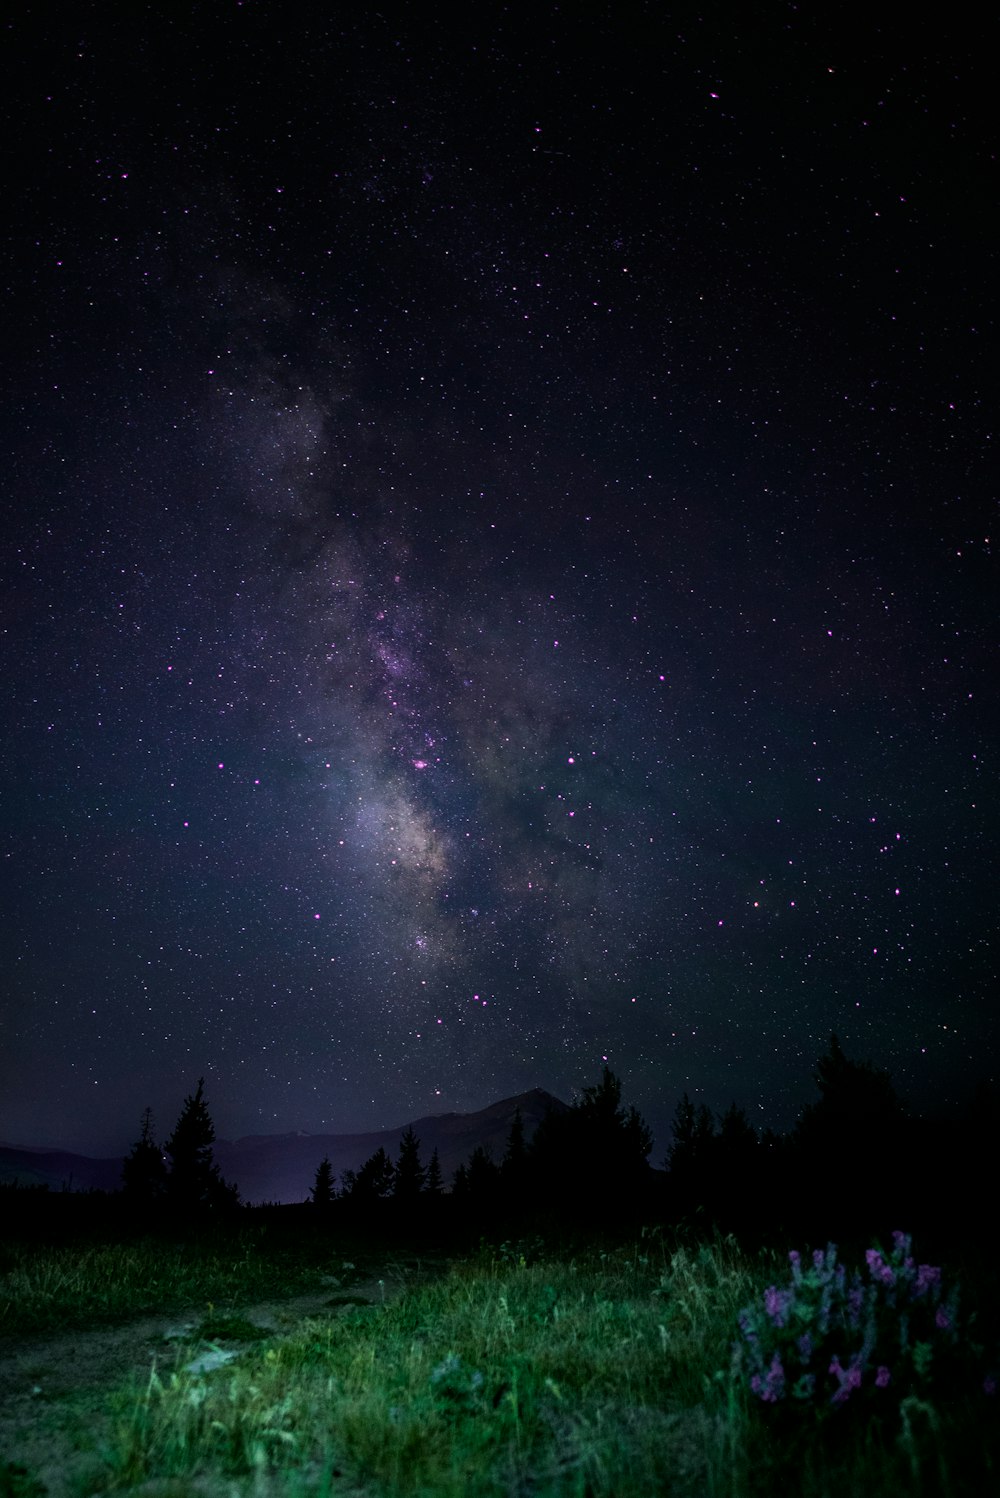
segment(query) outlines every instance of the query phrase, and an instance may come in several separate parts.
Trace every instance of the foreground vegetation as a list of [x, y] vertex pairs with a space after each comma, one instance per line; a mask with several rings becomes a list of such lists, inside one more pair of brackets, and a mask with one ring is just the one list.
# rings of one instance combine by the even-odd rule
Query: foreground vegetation
[[0, 1242], [0, 1336], [92, 1326], [209, 1303], [237, 1307], [270, 1297], [288, 1297], [316, 1286], [317, 1273], [329, 1265], [329, 1244], [314, 1235], [288, 1235], [253, 1227], [224, 1225], [220, 1230], [183, 1237], [141, 1236], [120, 1242], [74, 1241], [41, 1247], [33, 1240]]
[[[373, 1495], [552, 1495], [636, 1498], [662, 1493], [741, 1498], [781, 1491], [814, 1495], [978, 1494], [990, 1490], [997, 1477], [996, 1408], [972, 1356], [949, 1363], [947, 1384], [929, 1375], [919, 1387], [861, 1389], [855, 1403], [792, 1399], [769, 1403], [754, 1392], [745, 1336], [747, 1307], [757, 1307], [755, 1326], [776, 1325], [774, 1307], [787, 1309], [788, 1254], [765, 1250], [748, 1255], [731, 1237], [703, 1243], [648, 1231], [632, 1244], [549, 1251], [537, 1240], [486, 1246], [398, 1299], [357, 1305], [344, 1295], [282, 1336], [268, 1336], [229, 1314], [254, 1283], [273, 1285], [295, 1257], [250, 1246], [240, 1259], [173, 1246], [196, 1270], [187, 1280], [162, 1257], [159, 1286], [143, 1286], [138, 1257], [126, 1274], [135, 1309], [149, 1310], [154, 1289], [174, 1298], [183, 1286], [214, 1284], [215, 1314], [184, 1345], [170, 1344], [142, 1375], [102, 1396], [101, 1438], [82, 1492], [125, 1491], [150, 1481], [168, 1483], [171, 1494], [240, 1492], [306, 1495], [340, 1491], [346, 1481]], [[67, 1272], [58, 1250], [46, 1272], [41, 1252], [33, 1291], [24, 1264], [7, 1268], [2, 1295], [36, 1296], [35, 1325], [41, 1317], [46, 1273]], [[129, 1261], [95, 1248], [80, 1267], [78, 1286], [117, 1272]], [[298, 1260], [301, 1284], [323, 1247], [328, 1269], [341, 1258], [326, 1235], [312, 1235]], [[217, 1292], [228, 1275], [238, 1292], [231, 1302]], [[231, 1361], [203, 1356], [208, 1344], [233, 1354]]]

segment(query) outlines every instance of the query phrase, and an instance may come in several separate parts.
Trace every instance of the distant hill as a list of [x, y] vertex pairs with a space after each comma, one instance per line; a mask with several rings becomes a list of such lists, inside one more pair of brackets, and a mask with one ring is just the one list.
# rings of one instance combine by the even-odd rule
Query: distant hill
[[[407, 1124], [394, 1129], [360, 1134], [320, 1134], [250, 1135], [234, 1141], [216, 1140], [214, 1156], [224, 1178], [237, 1184], [244, 1202], [296, 1203], [307, 1198], [319, 1161], [328, 1156], [338, 1181], [344, 1169], [357, 1169], [381, 1146], [394, 1158]], [[426, 1165], [437, 1147], [445, 1186], [449, 1187], [454, 1170], [480, 1145], [490, 1150], [498, 1162], [502, 1157], [515, 1113], [519, 1107], [528, 1140], [547, 1110], [565, 1111], [567, 1105], [540, 1088], [498, 1101], [475, 1113], [433, 1115], [414, 1120], [411, 1125], [420, 1142], [422, 1162]], [[53, 1191], [119, 1190], [123, 1158], [95, 1159], [66, 1151], [12, 1147], [0, 1143], [0, 1183], [18, 1182], [23, 1185], [47, 1185]]]

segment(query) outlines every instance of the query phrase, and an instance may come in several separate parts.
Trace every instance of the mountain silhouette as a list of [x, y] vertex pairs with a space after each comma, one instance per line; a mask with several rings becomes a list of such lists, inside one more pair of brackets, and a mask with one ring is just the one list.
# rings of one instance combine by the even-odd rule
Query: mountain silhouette
[[[495, 1102], [476, 1112], [429, 1115], [387, 1130], [355, 1134], [301, 1133], [245, 1136], [234, 1141], [216, 1139], [212, 1152], [224, 1180], [235, 1182], [245, 1203], [292, 1203], [306, 1200], [320, 1160], [328, 1157], [337, 1180], [346, 1169], [356, 1170], [381, 1147], [395, 1160], [403, 1133], [410, 1126], [419, 1140], [421, 1158], [425, 1166], [436, 1147], [446, 1188], [459, 1164], [467, 1160], [477, 1145], [488, 1149], [498, 1163], [502, 1158], [515, 1114], [519, 1108], [527, 1141], [549, 1108], [561, 1113], [568, 1106], [541, 1088]], [[0, 1145], [0, 1182], [47, 1186], [53, 1191], [120, 1190], [123, 1157], [96, 1159], [66, 1151]]]

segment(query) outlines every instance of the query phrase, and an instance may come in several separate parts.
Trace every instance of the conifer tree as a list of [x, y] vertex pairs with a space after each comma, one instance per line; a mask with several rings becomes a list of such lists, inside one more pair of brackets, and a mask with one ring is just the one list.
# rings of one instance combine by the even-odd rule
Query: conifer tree
[[443, 1194], [443, 1182], [438, 1150], [436, 1146], [432, 1153], [427, 1171], [425, 1191], [428, 1196], [437, 1198]]
[[123, 1191], [127, 1199], [136, 1206], [151, 1206], [163, 1199], [167, 1185], [167, 1172], [162, 1152], [154, 1139], [151, 1108], [147, 1107], [142, 1116], [140, 1136], [123, 1162], [122, 1175]]
[[386, 1198], [391, 1193], [395, 1171], [393, 1164], [384, 1148], [380, 1147], [374, 1154], [367, 1159], [357, 1172], [346, 1170], [342, 1173], [343, 1195], [360, 1204], [369, 1203]]
[[412, 1204], [423, 1191], [426, 1179], [426, 1172], [420, 1161], [420, 1142], [410, 1125], [401, 1137], [399, 1153], [395, 1167], [393, 1183], [393, 1196], [399, 1201], [406, 1204]]
[[877, 1214], [898, 1210], [908, 1190], [920, 1189], [915, 1171], [908, 1187], [907, 1176], [912, 1156], [905, 1143], [910, 1124], [904, 1106], [895, 1091], [888, 1072], [865, 1062], [856, 1062], [846, 1057], [837, 1035], [831, 1035], [829, 1050], [819, 1059], [814, 1076], [821, 1097], [802, 1111], [792, 1138], [792, 1150], [800, 1176], [800, 1195], [812, 1198], [815, 1212], [838, 1210], [844, 1219], [875, 1221]]
[[520, 1107], [517, 1107], [513, 1118], [501, 1167], [501, 1178], [507, 1194], [515, 1196], [524, 1184], [527, 1172], [528, 1154], [525, 1140], [524, 1125]]
[[204, 1099], [204, 1079], [200, 1079], [195, 1094], [186, 1098], [172, 1135], [165, 1145], [165, 1150], [171, 1161], [166, 1194], [172, 1206], [182, 1213], [193, 1213], [237, 1205], [240, 1199], [237, 1188], [224, 1182], [214, 1161], [212, 1147], [215, 1137], [214, 1126]]
[[327, 1208], [334, 1199], [334, 1176], [330, 1160], [325, 1156], [317, 1168], [313, 1186], [311, 1190], [311, 1202], [318, 1208]]
[[653, 1143], [651, 1132], [634, 1106], [623, 1108], [621, 1080], [605, 1065], [600, 1083], [584, 1089], [568, 1114], [577, 1144], [577, 1161], [575, 1166], [579, 1190], [586, 1184], [580, 1168], [595, 1181], [598, 1193], [607, 1199], [632, 1199], [649, 1181], [648, 1157]]
[[685, 1091], [676, 1108], [672, 1125], [672, 1140], [665, 1163], [672, 1176], [678, 1179], [683, 1176], [686, 1182], [691, 1179], [705, 1166], [711, 1142], [715, 1134], [715, 1123], [710, 1109], [704, 1103], [696, 1107]]
[[489, 1203], [494, 1200], [499, 1177], [499, 1168], [495, 1163], [488, 1147], [483, 1145], [476, 1145], [469, 1158], [467, 1169], [468, 1192], [471, 1199], [480, 1204]]
[[829, 1049], [818, 1061], [814, 1078], [821, 1095], [819, 1101], [805, 1109], [796, 1128], [800, 1139], [828, 1138], [833, 1142], [846, 1131], [861, 1136], [878, 1131], [894, 1130], [905, 1118], [905, 1110], [893, 1087], [889, 1073], [864, 1062], [854, 1062], [845, 1055], [838, 1037], [834, 1032], [831, 1036]]

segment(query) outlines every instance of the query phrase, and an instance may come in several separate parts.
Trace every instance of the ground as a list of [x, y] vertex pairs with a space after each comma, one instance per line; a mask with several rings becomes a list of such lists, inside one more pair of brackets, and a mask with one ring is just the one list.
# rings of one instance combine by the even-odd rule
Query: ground
[[[92, 1485], [100, 1467], [99, 1452], [111, 1434], [112, 1418], [102, 1397], [109, 1389], [143, 1381], [154, 1367], [164, 1374], [199, 1357], [203, 1369], [219, 1365], [240, 1350], [240, 1342], [226, 1338], [221, 1349], [206, 1341], [198, 1344], [197, 1330], [205, 1321], [207, 1308], [203, 1304], [183, 1312], [146, 1317], [111, 1327], [0, 1339], [0, 1498], [39, 1498], [43, 1488], [48, 1498], [80, 1498], [81, 1492], [102, 1492], [103, 1484]], [[394, 1264], [381, 1278], [355, 1283], [345, 1292], [328, 1276], [311, 1293], [241, 1307], [232, 1314], [268, 1332], [285, 1332], [305, 1318], [338, 1316], [352, 1302], [378, 1303], [396, 1297], [416, 1276], [405, 1268]], [[149, 1498], [221, 1498], [252, 1491], [254, 1498], [267, 1498], [268, 1486], [257, 1478], [244, 1484], [181, 1481], [148, 1483], [134, 1490]], [[372, 1498], [344, 1476], [332, 1490], [339, 1498]]]

